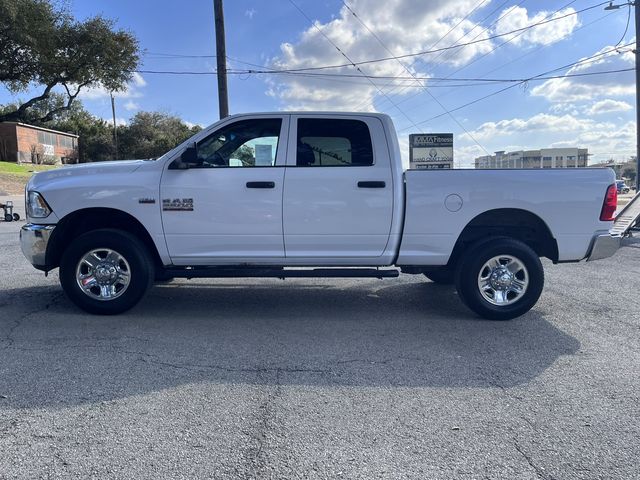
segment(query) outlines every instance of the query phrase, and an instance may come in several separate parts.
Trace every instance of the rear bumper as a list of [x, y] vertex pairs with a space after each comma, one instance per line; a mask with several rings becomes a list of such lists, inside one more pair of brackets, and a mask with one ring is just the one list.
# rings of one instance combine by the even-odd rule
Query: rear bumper
[[21, 228], [20, 235], [20, 239], [21, 249], [24, 255], [31, 264], [36, 268], [42, 270], [47, 270], [46, 255], [48, 243], [55, 226], [56, 225], [40, 225], [28, 223]]
[[591, 261], [598, 260], [610, 257], [615, 254], [618, 249], [620, 248], [622, 237], [617, 235], [612, 235], [608, 233], [595, 236], [592, 242], [590, 250], [587, 256], [587, 261]]

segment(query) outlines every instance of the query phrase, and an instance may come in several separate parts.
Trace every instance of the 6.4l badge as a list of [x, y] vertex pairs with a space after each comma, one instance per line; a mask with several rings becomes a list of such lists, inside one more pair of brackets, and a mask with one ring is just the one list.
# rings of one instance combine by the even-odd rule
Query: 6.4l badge
[[192, 198], [183, 198], [181, 199], [162, 199], [162, 207], [163, 211], [194, 211], [194, 203]]

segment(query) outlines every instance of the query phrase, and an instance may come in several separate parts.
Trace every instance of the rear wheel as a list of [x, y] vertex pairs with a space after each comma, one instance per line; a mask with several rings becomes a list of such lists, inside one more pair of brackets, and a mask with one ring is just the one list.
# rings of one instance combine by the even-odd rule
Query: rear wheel
[[100, 314], [119, 314], [131, 308], [145, 295], [153, 279], [154, 268], [143, 244], [134, 236], [126, 232], [110, 229], [100, 229], [83, 234], [74, 240], [63, 254], [60, 265], [60, 282], [67, 296], [78, 306], [89, 313]]
[[12, 215], [7, 213], [7, 214], [4, 215], [4, 220], [7, 222], [11, 222], [13, 219]]
[[535, 305], [541, 294], [544, 283], [544, 274], [542, 265], [538, 256], [529, 246], [520, 241], [508, 238], [497, 237], [480, 242], [468, 250], [462, 257], [456, 272], [456, 287], [463, 302], [472, 310], [484, 318], [496, 320], [508, 320], [519, 316], [527, 312]]

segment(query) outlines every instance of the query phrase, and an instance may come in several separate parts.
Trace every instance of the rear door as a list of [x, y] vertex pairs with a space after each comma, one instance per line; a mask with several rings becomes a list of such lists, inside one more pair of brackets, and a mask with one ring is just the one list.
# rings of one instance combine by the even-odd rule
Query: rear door
[[389, 240], [393, 213], [393, 186], [390, 157], [382, 122], [376, 117], [304, 115], [292, 115], [283, 201], [283, 217], [286, 258], [297, 263], [304, 261], [311, 263], [332, 263], [334, 259], [342, 259], [339, 263], [347, 263], [350, 258], [358, 263], [371, 259], [371, 265], [382, 255]]
[[231, 120], [198, 142], [196, 147], [199, 164], [194, 168], [180, 170], [168, 165], [161, 182], [162, 218], [168, 250], [175, 265], [206, 265], [248, 263], [276, 263], [284, 259], [282, 212], [282, 201], [288, 125], [288, 115], [265, 115], [242, 119]]

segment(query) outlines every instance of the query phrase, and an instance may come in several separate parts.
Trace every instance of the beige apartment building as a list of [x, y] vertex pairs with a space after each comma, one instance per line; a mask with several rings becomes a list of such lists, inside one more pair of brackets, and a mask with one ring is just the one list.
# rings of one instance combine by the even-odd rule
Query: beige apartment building
[[588, 162], [588, 149], [574, 148], [547, 148], [549, 149], [529, 150], [523, 150], [511, 152], [499, 151], [492, 155], [477, 157], [474, 162], [476, 169], [516, 169], [561, 168], [577, 168], [586, 167]]

